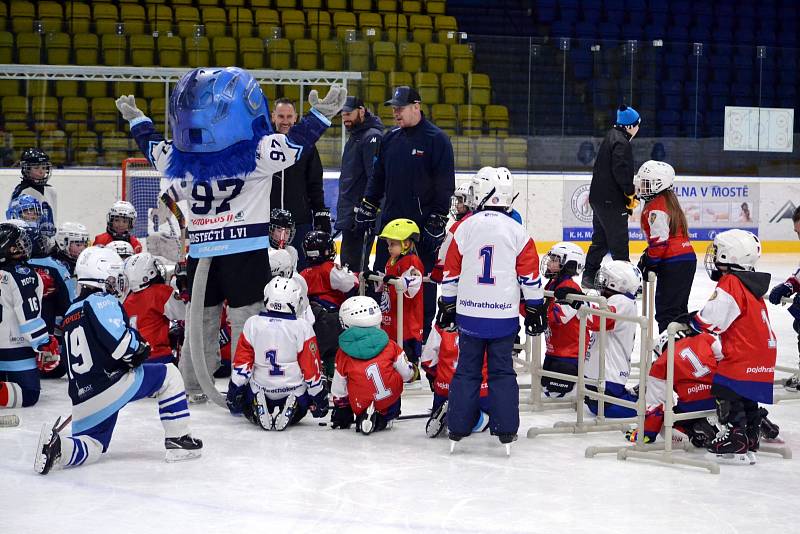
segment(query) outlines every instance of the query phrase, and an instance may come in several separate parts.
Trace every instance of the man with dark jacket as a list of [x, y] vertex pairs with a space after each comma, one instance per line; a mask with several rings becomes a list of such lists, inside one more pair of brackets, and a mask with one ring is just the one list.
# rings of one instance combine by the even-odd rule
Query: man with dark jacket
[[[453, 148], [447, 135], [424, 116], [420, 108], [420, 94], [408, 85], [395, 88], [392, 98], [383, 104], [392, 107], [397, 126], [385, 135], [375, 166], [374, 175], [367, 185], [362, 202], [356, 209], [356, 221], [362, 231], [374, 223], [381, 198], [384, 202], [381, 218], [381, 228], [392, 219], [409, 218], [420, 227], [422, 235], [417, 251], [428, 274], [433, 268], [439, 248], [444, 238], [451, 198], [455, 185]], [[436, 309], [436, 285], [429, 283], [423, 287], [424, 297], [423, 342], [427, 337]], [[383, 240], [377, 240], [374, 270], [383, 270], [388, 258], [387, 243]]]
[[590, 189], [589, 201], [593, 211], [593, 233], [592, 240], [587, 256], [582, 282], [583, 288], [593, 288], [595, 276], [605, 255], [609, 252], [614, 260], [629, 261], [628, 218], [639, 203], [634, 196], [635, 190], [633, 182], [634, 168], [633, 156], [630, 141], [638, 132], [641, 120], [638, 112], [632, 108], [623, 105], [618, 109], [616, 123], [609, 131], [601, 144], [595, 161]]
[[381, 145], [384, 127], [380, 119], [366, 109], [362, 99], [349, 95], [342, 110], [342, 122], [349, 134], [342, 156], [341, 172], [339, 180], [339, 189], [335, 229], [341, 230], [342, 236], [340, 254], [340, 264], [349, 266], [353, 271], [361, 271], [364, 259], [361, 257], [363, 248], [364, 232], [355, 229], [355, 207], [359, 205], [364, 194], [367, 183], [374, 173], [374, 164]]
[[[298, 251], [298, 272], [307, 267], [302, 245], [305, 235], [312, 230], [331, 232], [330, 214], [329, 209], [325, 206], [322, 179], [323, 170], [317, 147], [310, 150], [304, 151], [298, 161], [292, 166], [273, 175], [273, 182], [270, 197], [270, 207], [288, 210], [294, 218], [296, 230], [295, 235], [290, 244]], [[281, 98], [275, 101], [272, 118], [277, 133], [286, 134], [299, 118], [292, 100]]]

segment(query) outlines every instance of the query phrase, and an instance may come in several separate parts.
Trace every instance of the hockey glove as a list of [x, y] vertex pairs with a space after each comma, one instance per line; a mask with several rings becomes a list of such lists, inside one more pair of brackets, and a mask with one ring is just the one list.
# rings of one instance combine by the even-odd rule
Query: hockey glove
[[308, 407], [314, 418], [321, 418], [326, 416], [329, 410], [329, 400], [327, 391], [323, 388], [319, 393], [312, 398], [312, 404]]
[[537, 336], [545, 332], [547, 328], [547, 324], [546, 315], [547, 307], [545, 303], [535, 305], [530, 305], [526, 304], [525, 309], [525, 330], [527, 335], [532, 336]]
[[[625, 436], [628, 442], [636, 443], [638, 436], [638, 429], [633, 429], [635, 430], [630, 430], [626, 431]], [[655, 437], [651, 438], [651, 437], [647, 435], [647, 432], [645, 432], [644, 441], [645, 444], [651, 443], [655, 441]]]
[[378, 206], [374, 204], [365, 198], [363, 198], [359, 206], [354, 207], [356, 229], [362, 231], [366, 231], [374, 226], [377, 216]]
[[322, 231], [331, 234], [331, 218], [330, 211], [326, 208], [321, 210], [315, 211], [313, 215], [313, 226], [316, 231]]
[[173, 321], [168, 331], [168, 337], [171, 350], [176, 350], [176, 351], [180, 349], [184, 342], [185, 330], [184, 321]]
[[770, 292], [768, 298], [770, 303], [777, 305], [781, 304], [782, 299], [790, 296], [793, 294], [794, 290], [792, 286], [789, 282], [785, 282], [775, 286]]
[[136, 106], [134, 95], [124, 95], [116, 99], [115, 103], [124, 120], [129, 122], [135, 119], [140, 118], [145, 116], [143, 112]]
[[355, 422], [355, 417], [351, 407], [350, 406], [347, 397], [342, 397], [344, 398], [334, 400], [334, 407], [331, 416], [331, 428], [336, 429], [349, 429], [351, 425]]
[[434, 252], [438, 250], [444, 240], [447, 220], [447, 216], [439, 214], [431, 213], [423, 227], [422, 245], [424, 249], [430, 252]]
[[636, 197], [634, 193], [630, 195], [625, 195], [626, 199], [627, 199], [626, 208], [628, 215], [632, 215], [634, 211], [639, 204], [639, 200]]
[[794, 298], [792, 303], [787, 310], [792, 316], [796, 320], [800, 320], [800, 294], [794, 296]]
[[236, 386], [231, 380], [228, 386], [228, 390], [226, 396], [226, 404], [231, 414], [235, 416], [242, 415], [244, 406], [246, 399], [246, 389], [249, 384], [244, 384], [240, 386]]
[[568, 295], [584, 295], [580, 290], [570, 287], [559, 287], [553, 292], [557, 303], [561, 304], [565, 304], [570, 306], [577, 310], [586, 302], [579, 300], [567, 300]]
[[331, 119], [339, 113], [344, 105], [347, 97], [347, 89], [337, 84], [333, 84], [322, 101], [319, 98], [317, 90], [310, 90], [308, 97], [308, 101], [312, 108], [326, 117], [326, 118]]
[[645, 249], [639, 259], [637, 266], [640, 271], [642, 275], [643, 280], [647, 280], [647, 275], [652, 269], [652, 265], [650, 259], [648, 255], [647, 249]]
[[399, 279], [399, 277], [394, 275], [385, 275], [382, 280], [385, 285], [389, 285], [391, 281]]
[[189, 289], [188, 276], [186, 262], [177, 262], [174, 275], [175, 279], [175, 287], [179, 294], [180, 299], [188, 303], [190, 299], [190, 293]]
[[139, 345], [133, 354], [128, 354], [122, 357], [121, 361], [127, 365], [131, 370], [141, 365], [150, 356], [151, 348], [149, 344], [145, 341], [140, 341]]
[[60, 359], [60, 348], [57, 338], [52, 335], [50, 335], [48, 343], [39, 346], [36, 358], [36, 361], [38, 369], [43, 372], [49, 372], [54, 370], [58, 366]]
[[438, 300], [438, 309], [436, 317], [436, 325], [443, 330], [450, 332], [455, 331], [456, 327], [455, 321], [456, 321], [456, 302], [446, 302], [442, 296]]

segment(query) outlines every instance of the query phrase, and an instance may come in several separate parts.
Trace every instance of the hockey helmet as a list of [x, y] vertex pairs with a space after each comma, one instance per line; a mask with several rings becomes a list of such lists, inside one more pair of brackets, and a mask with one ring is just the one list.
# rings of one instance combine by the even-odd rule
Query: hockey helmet
[[268, 311], [294, 315], [297, 311], [302, 298], [302, 291], [300, 286], [295, 280], [279, 276], [271, 279], [264, 289], [264, 302]]
[[76, 260], [82, 249], [76, 253], [71, 249], [71, 245], [76, 244], [85, 246], [83, 247], [89, 247], [90, 237], [86, 228], [83, 224], [72, 222], [65, 222], [59, 227], [55, 237], [55, 244], [64, 254]]
[[420, 237], [420, 231], [418, 226], [413, 220], [404, 218], [399, 218], [393, 220], [386, 224], [382, 232], [378, 237], [385, 239], [391, 239], [399, 241], [411, 240], [418, 241]]
[[504, 167], [483, 167], [472, 177], [470, 188], [473, 209], [478, 210], [486, 208], [510, 208], [514, 199], [514, 190], [513, 179], [509, 170]]
[[123, 267], [130, 286], [130, 290], [135, 293], [141, 291], [153, 283], [163, 283], [165, 279], [165, 272], [164, 268], [158, 260], [152, 254], [145, 252], [132, 255], [124, 260]]
[[620, 260], [613, 260], [602, 265], [595, 278], [595, 286], [601, 293], [605, 290], [626, 295], [630, 298], [635, 298], [642, 285], [642, 274], [638, 267], [626, 261]]
[[347, 329], [351, 327], [380, 327], [382, 320], [382, 315], [380, 307], [373, 298], [365, 296], [353, 296], [344, 301], [339, 310], [339, 318], [342, 328]]
[[[23, 179], [38, 185], [42, 185], [47, 183], [51, 175], [52, 167], [49, 156], [43, 150], [36, 148], [27, 148], [22, 152], [20, 162]], [[41, 167], [44, 172], [39, 176], [33, 176], [32, 170], [36, 167]]]
[[287, 249], [271, 249], [268, 251], [271, 274], [274, 277], [279, 276], [287, 278], [292, 278], [296, 267], [292, 256]]
[[132, 245], [127, 241], [118, 240], [114, 240], [109, 243], [106, 246], [113, 249], [124, 260], [134, 255], [134, 249]]
[[[284, 248], [293, 241], [295, 234], [295, 224], [293, 215], [287, 210], [275, 208], [271, 210], [269, 225], [269, 239], [271, 247], [278, 249]], [[282, 233], [281, 230], [287, 230]]]
[[661, 161], [649, 160], [640, 167], [634, 179], [634, 183], [637, 196], [645, 201], [649, 201], [661, 192], [672, 188], [675, 178], [675, 172], [673, 167], [669, 164]]
[[80, 254], [76, 263], [75, 274], [79, 285], [97, 288], [122, 299], [126, 296], [128, 289], [128, 282], [123, 270], [122, 261], [118, 254], [110, 247], [92, 246], [87, 248]]
[[6, 219], [18, 219], [30, 223], [34, 223], [38, 225], [42, 219], [43, 213], [42, 207], [40, 201], [31, 195], [26, 194], [22, 194], [12, 199], [6, 212]]
[[721, 267], [727, 267], [727, 270], [746, 271], [755, 271], [755, 266], [761, 256], [761, 245], [758, 237], [749, 231], [738, 229], [731, 229], [717, 234], [707, 249], [704, 261], [706, 270], [712, 280], [718, 280], [722, 275]]
[[[461, 219], [473, 209], [472, 198], [470, 194], [470, 183], [463, 183], [456, 188], [451, 199], [450, 215], [457, 221]], [[459, 210], [459, 204], [461, 204], [465, 211], [461, 212]]]
[[[113, 237], [117, 237], [128, 234], [129, 232], [133, 230], [137, 214], [135, 207], [130, 202], [124, 201], [116, 201], [109, 209], [107, 213], [107, 230]], [[119, 218], [126, 220], [128, 224], [128, 230], [122, 234], [117, 233], [113, 229], [112, 221]]]
[[241, 141], [250, 140], [254, 137], [253, 121], [261, 117], [269, 129], [267, 100], [258, 83], [248, 71], [236, 67], [221, 68], [197, 68], [184, 75], [178, 82], [170, 98], [169, 112], [174, 145], [179, 151], [200, 153], [221, 151]]
[[[547, 278], [554, 278], [559, 274], [565, 274], [571, 277], [580, 274], [583, 270], [585, 262], [585, 254], [580, 246], [571, 242], [558, 242], [542, 258], [540, 265], [540, 273]], [[558, 265], [558, 271], [550, 271], [547, 264], [551, 262], [556, 262]]]
[[303, 242], [303, 249], [309, 263], [313, 264], [317, 264], [332, 260], [336, 257], [336, 251], [334, 241], [328, 232], [320, 231], [312, 231], [305, 235]]
[[4, 263], [10, 260], [26, 260], [30, 258], [32, 251], [32, 243], [27, 233], [21, 224], [15, 224], [15, 222], [7, 221], [0, 224], [0, 263]]

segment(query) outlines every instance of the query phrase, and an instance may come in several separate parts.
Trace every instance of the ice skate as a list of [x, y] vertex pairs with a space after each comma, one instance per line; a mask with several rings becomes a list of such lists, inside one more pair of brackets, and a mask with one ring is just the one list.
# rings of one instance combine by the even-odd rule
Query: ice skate
[[190, 404], [202, 404], [208, 402], [208, 396], [203, 393], [193, 393], [187, 395], [187, 402]]
[[19, 425], [20, 421], [18, 416], [14, 414], [4, 415], [0, 416], [0, 427], [15, 427]]
[[498, 434], [498, 438], [501, 444], [505, 444], [506, 455], [510, 457], [511, 451], [511, 443], [517, 440], [518, 438], [517, 434], [505, 433], [501, 433], [503, 434]]
[[258, 391], [255, 396], [254, 401], [255, 415], [259, 425], [264, 430], [270, 431], [274, 429], [275, 423], [275, 418], [273, 418], [272, 413], [268, 408], [267, 400], [263, 391]]
[[466, 435], [455, 433], [451, 431], [448, 436], [450, 441], [450, 454], [454, 453], [456, 447], [456, 443], [460, 441]]
[[41, 430], [36, 452], [34, 464], [35, 471], [43, 475], [48, 474], [53, 467], [61, 468], [61, 439], [58, 433], [58, 429], [61, 422], [60, 416], [52, 426], [48, 429], [48, 425], [44, 424]]
[[796, 373], [785, 380], [784, 384], [784, 388], [789, 391], [794, 392], [798, 392], [800, 384], [800, 373]]
[[436, 411], [432, 413], [426, 424], [426, 435], [430, 438], [435, 438], [440, 435], [445, 426], [444, 420], [446, 416], [448, 405], [448, 401], [445, 401]]
[[356, 430], [365, 435], [372, 433], [376, 426], [376, 418], [377, 412], [375, 411], [374, 404], [370, 404], [367, 409], [356, 418]]
[[285, 430], [291, 422], [297, 409], [297, 400], [294, 394], [290, 394], [286, 399], [284, 406], [273, 419], [273, 426], [274, 430], [281, 431]]
[[203, 445], [201, 440], [194, 438], [189, 434], [179, 437], [165, 438], [166, 455], [165, 460], [170, 463], [193, 459], [197, 458], [201, 456], [201, 450]]
[[768, 412], [765, 408], [760, 408], [761, 421], [760, 428], [760, 436], [762, 440], [767, 443], [785, 443], [779, 436], [779, 426], [767, 418]]
[[713, 455], [718, 463], [741, 465], [751, 465], [755, 463], [754, 456], [748, 456], [749, 442], [744, 430], [740, 428], [729, 425], [710, 443], [706, 450]]

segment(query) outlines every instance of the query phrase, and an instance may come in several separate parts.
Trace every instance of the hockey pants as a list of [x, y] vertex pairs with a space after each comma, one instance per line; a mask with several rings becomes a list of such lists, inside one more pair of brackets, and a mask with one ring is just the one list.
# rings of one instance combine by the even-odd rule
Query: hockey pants
[[[636, 410], [607, 402], [604, 402], [604, 417], [611, 418], [627, 418], [636, 416]], [[623, 385], [610, 382], [606, 382], [604, 394], [624, 400], [635, 402], [638, 398], [630, 393]], [[598, 402], [585, 396], [584, 401], [587, 406], [594, 415], [598, 415]], [[586, 389], [597, 392], [596, 386], [586, 385]]]
[[19, 371], [8, 371], [0, 370], [0, 408], [8, 408], [27, 407], [35, 405], [38, 401], [40, 394], [40, 378], [38, 370], [33, 362], [33, 368]]
[[313, 327], [318, 344], [323, 365], [323, 371], [328, 380], [332, 380], [336, 353], [339, 347], [338, 338], [342, 331], [341, 323], [339, 321], [338, 309], [330, 308], [315, 301], [311, 301], [310, 306], [313, 313], [315, 320]]
[[655, 296], [655, 319], [658, 325], [659, 332], [664, 332], [669, 324], [680, 316], [688, 313], [688, 301], [696, 269], [696, 259], [687, 261], [664, 263], [658, 266], [656, 271], [657, 276]]
[[[562, 374], [577, 376], [577, 368], [578, 364], [576, 358], [570, 358], [545, 355], [544, 361], [542, 366], [543, 370], [555, 372]], [[544, 392], [547, 397], [562, 397], [574, 389], [575, 382], [543, 376], [540, 381], [541, 385], [545, 388]]]

